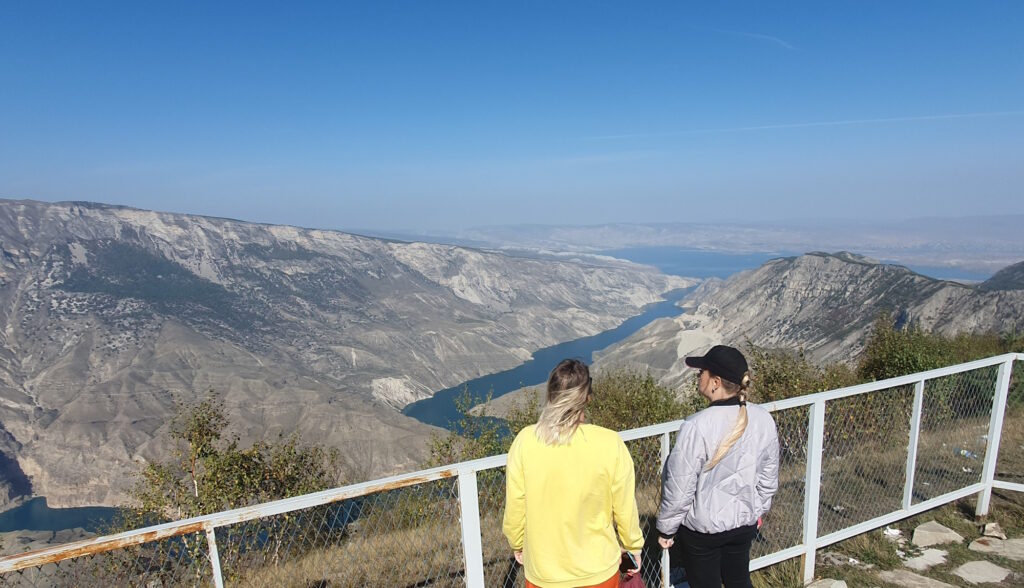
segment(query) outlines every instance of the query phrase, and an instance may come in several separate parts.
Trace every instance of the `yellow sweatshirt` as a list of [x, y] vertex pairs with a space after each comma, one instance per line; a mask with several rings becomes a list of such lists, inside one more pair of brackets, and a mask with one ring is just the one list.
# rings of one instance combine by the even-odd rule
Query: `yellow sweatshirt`
[[616, 432], [595, 425], [581, 424], [568, 444], [549, 446], [537, 438], [534, 425], [526, 427], [518, 434], [509, 451], [506, 478], [506, 500], [503, 531], [514, 551], [523, 550], [525, 575], [533, 584], [545, 588], [563, 588], [596, 584], [608, 579], [618, 570], [622, 548], [639, 553], [643, 544], [634, 492], [634, 465], [627, 448]]

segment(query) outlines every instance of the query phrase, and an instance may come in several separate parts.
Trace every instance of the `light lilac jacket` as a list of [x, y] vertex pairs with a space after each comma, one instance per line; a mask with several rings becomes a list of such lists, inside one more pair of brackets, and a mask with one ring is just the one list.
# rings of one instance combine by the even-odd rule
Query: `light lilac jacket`
[[761, 407], [747, 402], [748, 423], [743, 435], [717, 465], [709, 471], [704, 471], [704, 466], [714, 455], [721, 441], [734, 427], [739, 409], [739, 405], [713, 405], [687, 418], [681, 426], [674, 445], [663, 470], [662, 496], [657, 523], [659, 533], [669, 536], [674, 535], [681, 525], [700, 533], [717, 533], [753, 524], [770, 508], [772, 499], [778, 487], [779, 447], [776, 425], [770, 413]]

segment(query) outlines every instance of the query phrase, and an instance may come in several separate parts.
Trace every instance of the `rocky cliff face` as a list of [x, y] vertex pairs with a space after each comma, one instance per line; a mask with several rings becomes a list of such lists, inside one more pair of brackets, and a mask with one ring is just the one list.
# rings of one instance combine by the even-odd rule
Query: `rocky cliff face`
[[609, 267], [526, 259], [450, 246], [396, 242], [341, 233], [145, 211], [94, 204], [0, 201], [0, 451], [0, 473], [6, 481], [6, 500], [30, 490], [56, 506], [118, 503], [138, 462], [167, 454], [165, 435], [176, 401], [191, 399], [211, 389], [222, 394], [244, 440], [300, 431], [310, 440], [339, 446], [366, 478], [418, 465], [430, 429], [394, 410], [458, 382], [517, 365], [535, 349], [611, 328], [669, 289], [689, 284], [640, 267]]
[[990, 279], [979, 285], [980, 289], [987, 291], [1012, 290], [1024, 290], [1024, 262], [1020, 262], [1002, 269], [992, 276]]
[[863, 348], [867, 329], [881, 312], [887, 312], [904, 322], [911, 322], [925, 329], [942, 333], [1004, 331], [1024, 319], [1024, 290], [1014, 286], [1010, 271], [996, 275], [988, 282], [975, 286], [931, 279], [896, 265], [882, 264], [857, 255], [814, 253], [802, 256], [772, 260], [757, 269], [738, 274], [725, 281], [708, 281], [681, 302], [691, 310], [677, 318], [657, 320], [625, 341], [599, 354], [598, 365], [647, 365], [665, 384], [678, 385], [688, 377], [682, 358], [718, 343], [741, 345], [748, 340], [756, 345], [794, 349], [802, 348], [813, 358], [825, 361], [853, 361]]

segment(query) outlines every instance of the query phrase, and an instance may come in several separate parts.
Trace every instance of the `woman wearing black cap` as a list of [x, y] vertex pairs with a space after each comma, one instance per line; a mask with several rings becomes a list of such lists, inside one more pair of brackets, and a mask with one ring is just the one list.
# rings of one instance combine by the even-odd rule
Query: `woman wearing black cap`
[[686, 365], [698, 369], [698, 391], [711, 402], [709, 407], [688, 417], [682, 424], [663, 472], [662, 496], [657, 523], [660, 545], [667, 550], [678, 536], [682, 543], [683, 561], [690, 588], [747, 588], [751, 586], [749, 574], [749, 555], [760, 517], [768, 510], [778, 486], [778, 436], [772, 415], [759, 406], [746, 402], [749, 375], [746, 359], [734, 348], [718, 344], [702, 356], [685, 358]]

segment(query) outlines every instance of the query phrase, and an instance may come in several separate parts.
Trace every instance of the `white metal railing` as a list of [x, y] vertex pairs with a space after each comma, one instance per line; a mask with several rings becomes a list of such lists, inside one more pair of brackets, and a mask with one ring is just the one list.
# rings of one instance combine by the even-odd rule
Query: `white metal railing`
[[[804, 581], [813, 580], [815, 554], [817, 549], [976, 493], [978, 497], [976, 515], [987, 515], [993, 488], [1024, 492], [1024, 484], [995, 480], [995, 475], [1013, 362], [1024, 360], [1024, 353], [1004, 355], [896, 378], [767, 403], [762, 406], [778, 414], [795, 409], [807, 410], [806, 433], [800, 455], [805, 455], [803, 506], [798, 542], [751, 560], [752, 571], [796, 557], [802, 557]], [[209, 571], [202, 574], [219, 587], [224, 585], [216, 530], [236, 525], [354, 499], [367, 499], [378, 494], [452, 478], [456, 478], [463, 563], [457, 574], [469, 587], [485, 586], [485, 564], [477, 474], [505, 467], [505, 454], [338, 488], [301, 496], [37, 550], [0, 559], [0, 583], [37, 585], [39, 578], [49, 578], [45, 569], [80, 557], [108, 553], [161, 540], [194, 534], [205, 537]], [[913, 400], [910, 414], [909, 431], [899, 508], [820, 536], [819, 528], [826, 427], [826, 407], [831, 403], [913, 385]], [[996, 371], [993, 387], [971, 393], [972, 402], [984, 401], [989, 414], [982, 467], [978, 481], [965, 482], [938, 495], [914, 503], [915, 483], [924, 418], [929, 415], [925, 403], [928, 382], [985, 369]], [[678, 430], [681, 420], [621, 432], [621, 437], [628, 442], [659, 437], [658, 457], [663, 465], [669, 451], [672, 434]], [[661, 552], [654, 581], [668, 587], [671, 565], [669, 552]]]

